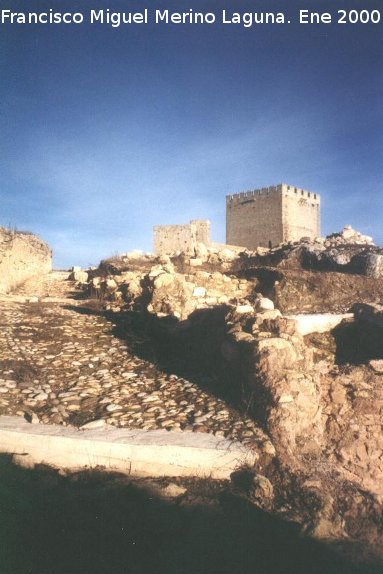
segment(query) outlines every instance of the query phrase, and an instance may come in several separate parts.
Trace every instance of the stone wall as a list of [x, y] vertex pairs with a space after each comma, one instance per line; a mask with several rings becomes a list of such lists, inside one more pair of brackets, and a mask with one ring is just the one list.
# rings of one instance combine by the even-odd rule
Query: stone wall
[[226, 197], [226, 243], [234, 245], [240, 245], [249, 249], [254, 249], [258, 246], [268, 247], [270, 240], [273, 246], [279, 244], [283, 239], [282, 216], [282, 196], [278, 186], [265, 189], [248, 192]]
[[210, 222], [207, 220], [193, 220], [187, 224], [156, 226], [154, 228], [154, 251], [156, 255], [168, 254], [172, 254], [179, 251], [186, 252], [193, 252], [199, 242], [210, 246]]
[[226, 201], [226, 243], [236, 245], [240, 245], [249, 249], [255, 249], [259, 246], [264, 247], [274, 246], [287, 241], [297, 241], [304, 236], [314, 238], [320, 236], [320, 199], [319, 195], [285, 184], [278, 185], [227, 196]]
[[52, 267], [52, 258], [51, 251], [46, 243], [36, 236], [30, 233], [12, 231], [4, 228], [0, 228], [0, 293], [7, 293], [25, 281], [32, 276], [50, 272]]
[[320, 196], [316, 194], [284, 184], [282, 184], [282, 214], [283, 236], [283, 241], [298, 241], [303, 237], [307, 237], [314, 239], [320, 236]]
[[210, 222], [207, 220], [191, 220], [190, 225], [195, 228], [195, 238], [198, 243], [202, 243], [207, 246], [211, 245], [210, 244]]

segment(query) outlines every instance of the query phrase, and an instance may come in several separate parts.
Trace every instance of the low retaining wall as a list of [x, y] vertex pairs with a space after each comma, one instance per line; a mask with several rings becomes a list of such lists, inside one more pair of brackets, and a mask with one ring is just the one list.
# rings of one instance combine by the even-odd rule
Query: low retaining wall
[[14, 455], [15, 462], [24, 466], [31, 466], [42, 463], [65, 469], [73, 470], [100, 467], [139, 476], [194, 476], [221, 479], [229, 478], [231, 473], [243, 464], [254, 464], [257, 455], [239, 443], [234, 443], [220, 437], [201, 433], [173, 433], [166, 431], [151, 431], [119, 429], [112, 427], [82, 430], [54, 425], [33, 425], [18, 417], [0, 416], [0, 452]]

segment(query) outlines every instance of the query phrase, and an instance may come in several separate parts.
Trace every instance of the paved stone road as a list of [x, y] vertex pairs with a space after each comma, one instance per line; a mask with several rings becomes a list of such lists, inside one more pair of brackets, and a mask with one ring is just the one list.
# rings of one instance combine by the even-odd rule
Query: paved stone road
[[251, 419], [245, 418], [218, 399], [189, 381], [163, 372], [154, 365], [134, 355], [123, 341], [112, 332], [113, 324], [103, 316], [81, 312], [80, 304], [85, 302], [77, 299], [74, 283], [67, 280], [68, 273], [54, 272], [48, 276], [26, 283], [15, 295], [0, 299], [1, 326], [0, 335], [0, 414], [24, 415], [34, 422], [98, 426], [110, 424], [122, 427], [153, 430], [159, 428], [176, 431], [208, 432], [249, 443], [267, 450], [272, 447], [264, 434]]

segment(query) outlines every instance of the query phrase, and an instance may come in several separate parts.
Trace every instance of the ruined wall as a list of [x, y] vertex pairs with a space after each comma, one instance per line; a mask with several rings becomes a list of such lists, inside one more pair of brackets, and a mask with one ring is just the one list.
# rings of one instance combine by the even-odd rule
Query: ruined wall
[[263, 247], [274, 246], [285, 241], [297, 241], [304, 236], [312, 238], [320, 236], [320, 199], [319, 195], [285, 184], [278, 185], [227, 196], [226, 201], [226, 240], [228, 244], [241, 245], [250, 249], [254, 249], [259, 246]]
[[210, 222], [207, 220], [193, 220], [187, 224], [154, 226], [154, 251], [156, 255], [169, 254], [179, 251], [188, 252], [192, 252], [198, 243], [210, 244]]
[[46, 243], [36, 236], [30, 233], [12, 231], [4, 228], [0, 228], [0, 293], [4, 293], [8, 292], [25, 281], [30, 277], [51, 271], [52, 265], [52, 256], [51, 251]]
[[211, 245], [210, 244], [210, 222], [207, 220], [191, 220], [190, 226], [195, 228], [195, 238], [198, 243], [203, 243], [207, 246]]
[[258, 246], [268, 247], [270, 240], [273, 246], [278, 244], [283, 241], [282, 215], [282, 197], [280, 186], [276, 186], [268, 188], [246, 192], [226, 197], [226, 243], [234, 245], [239, 245], [250, 249], [254, 249]]

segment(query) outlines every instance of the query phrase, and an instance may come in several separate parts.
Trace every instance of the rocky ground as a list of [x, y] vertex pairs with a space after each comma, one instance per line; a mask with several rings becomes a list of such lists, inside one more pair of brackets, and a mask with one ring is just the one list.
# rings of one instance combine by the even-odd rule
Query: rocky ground
[[[72, 274], [57, 272], [28, 282], [16, 292], [1, 298], [2, 328], [0, 335], [0, 413], [22, 415], [33, 423], [52, 423], [90, 428], [109, 424], [127, 428], [166, 429], [170, 432], [206, 432], [245, 442], [259, 454], [256, 468], [242, 470], [231, 479], [248, 501], [274, 516], [299, 524], [311, 537], [353, 546], [361, 558], [382, 560], [383, 552], [383, 447], [382, 439], [383, 315], [382, 250], [372, 245], [371, 240], [346, 227], [341, 233], [310, 243], [293, 244], [249, 254], [200, 245], [193, 253], [180, 253], [156, 258], [134, 254], [113, 258], [86, 272], [76, 268]], [[324, 331], [314, 328], [304, 337], [291, 314], [348, 311], [347, 315]]]
[[[189, 357], [191, 363], [203, 365], [205, 372], [214, 373], [223, 391], [232, 390], [236, 404], [266, 432], [266, 439], [252, 442], [259, 453], [259, 464], [250, 474], [248, 495], [259, 506], [274, 514], [300, 523], [312, 537], [357, 542], [383, 556], [383, 454], [381, 441], [383, 402], [381, 386], [383, 370], [383, 317], [382, 250], [373, 246], [371, 240], [346, 227], [342, 232], [323, 240], [287, 245], [257, 253], [238, 253], [202, 246], [193, 252], [155, 258], [133, 254], [103, 262], [98, 269], [76, 277], [88, 293], [94, 293], [110, 312], [137, 314], [146, 317], [153, 337], [168, 355]], [[347, 317], [337, 326], [302, 337], [290, 313], [346, 313]]]
[[[151, 362], [141, 358], [132, 351], [132, 346], [139, 349], [146, 342], [132, 335], [128, 342], [117, 333], [114, 322], [95, 309], [94, 303], [81, 298], [81, 292], [75, 289], [74, 281], [68, 281], [68, 273], [55, 272], [42, 278], [29, 281], [12, 296], [3, 297], [0, 303], [1, 320], [0, 347], [0, 413], [25, 416], [33, 422], [94, 426], [109, 424], [121, 427], [193, 432], [206, 432], [259, 445], [267, 442], [267, 437], [252, 419], [245, 417], [194, 382], [160, 370]], [[127, 330], [123, 336], [130, 337]], [[203, 380], [203, 387], [209, 382]]]

